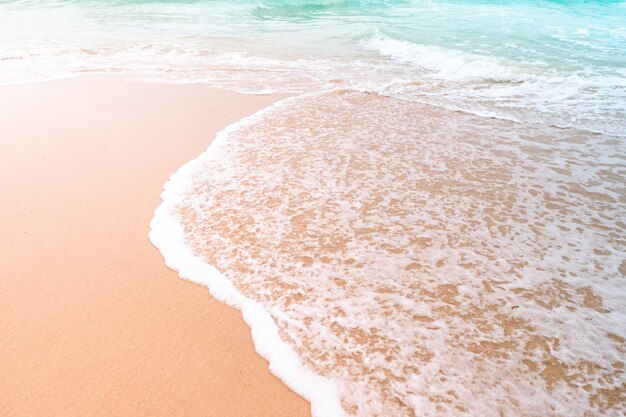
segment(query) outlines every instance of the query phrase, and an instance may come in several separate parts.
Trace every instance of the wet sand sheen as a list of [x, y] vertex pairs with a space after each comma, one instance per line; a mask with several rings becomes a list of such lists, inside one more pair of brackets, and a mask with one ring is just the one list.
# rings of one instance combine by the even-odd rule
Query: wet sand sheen
[[248, 329], [238, 312], [211, 299], [206, 289], [183, 281], [164, 266], [161, 256], [147, 239], [148, 225], [165, 179], [181, 165], [204, 150], [219, 129], [277, 100], [274, 96], [243, 96], [198, 85], [186, 86], [129, 83], [107, 80], [70, 80], [0, 88], [0, 231], [0, 415], [5, 416], [281, 416], [309, 416], [309, 405], [270, 374], [266, 363], [254, 353]]

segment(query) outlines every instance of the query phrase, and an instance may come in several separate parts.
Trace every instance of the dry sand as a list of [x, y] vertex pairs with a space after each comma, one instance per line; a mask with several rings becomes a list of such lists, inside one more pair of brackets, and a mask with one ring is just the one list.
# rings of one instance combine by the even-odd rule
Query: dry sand
[[0, 416], [256, 416], [309, 416], [309, 405], [269, 373], [266, 362], [254, 353], [250, 333], [238, 312], [212, 299], [205, 288], [180, 280], [175, 272], [168, 270], [147, 236], [152, 213], [159, 203], [162, 185], [177, 168], [203, 151], [219, 129], [277, 100], [278, 96], [246, 96], [198, 85], [167, 85], [132, 83], [115, 80], [69, 80], [0, 88]]

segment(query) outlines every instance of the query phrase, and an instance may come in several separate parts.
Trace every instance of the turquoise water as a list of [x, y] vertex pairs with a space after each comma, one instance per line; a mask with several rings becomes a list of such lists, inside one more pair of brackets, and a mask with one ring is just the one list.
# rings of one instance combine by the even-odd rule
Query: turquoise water
[[9, 83], [70, 76], [87, 72], [122, 74], [143, 79], [208, 82], [246, 92], [292, 91], [302, 92], [342, 86], [385, 93], [489, 116], [575, 127], [621, 135], [626, 131], [626, 3], [617, 1], [162, 1], [23, 1], [0, 1], [0, 82]]

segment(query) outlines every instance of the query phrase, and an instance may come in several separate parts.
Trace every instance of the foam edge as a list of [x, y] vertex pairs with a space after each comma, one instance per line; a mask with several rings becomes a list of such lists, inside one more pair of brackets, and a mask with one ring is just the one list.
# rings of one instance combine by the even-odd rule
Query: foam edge
[[195, 159], [185, 164], [168, 179], [161, 194], [162, 202], [156, 210], [150, 224], [149, 240], [157, 247], [164, 259], [167, 267], [176, 271], [181, 278], [207, 287], [211, 295], [218, 300], [241, 311], [244, 321], [250, 327], [255, 351], [268, 362], [270, 372], [296, 393], [311, 403], [311, 413], [313, 417], [346, 417], [335, 383], [305, 367], [293, 349], [280, 338], [277, 326], [268, 311], [255, 301], [242, 295], [214, 266], [210, 265], [194, 254], [186, 245], [182, 227], [175, 217], [171, 214], [176, 204], [181, 201], [187, 186], [191, 183], [194, 168], [225, 142], [229, 134], [242, 126], [256, 122], [266, 113], [298, 98], [300, 96], [284, 99], [249, 116], [227, 127], [218, 134], [207, 150]]

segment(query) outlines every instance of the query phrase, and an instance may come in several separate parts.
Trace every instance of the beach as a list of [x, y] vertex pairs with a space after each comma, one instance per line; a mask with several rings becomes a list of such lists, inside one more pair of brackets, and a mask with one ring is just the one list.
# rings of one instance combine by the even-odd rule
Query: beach
[[626, 2], [533, 0], [476, 2], [472, 0], [307, 1], [259, 0], [8, 0], [0, 6], [0, 416], [118, 416], [507, 417], [623, 417], [626, 413], [626, 57]]
[[0, 415], [5, 416], [307, 416], [309, 405], [268, 372], [267, 363], [254, 352], [249, 330], [238, 311], [212, 299], [204, 288], [179, 279], [148, 240], [149, 225], [164, 182], [179, 166], [203, 152], [219, 129], [277, 100], [280, 96], [252, 96], [217, 90], [204, 85], [179, 85], [79, 79], [0, 87], [1, 192], [0, 287]]

